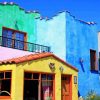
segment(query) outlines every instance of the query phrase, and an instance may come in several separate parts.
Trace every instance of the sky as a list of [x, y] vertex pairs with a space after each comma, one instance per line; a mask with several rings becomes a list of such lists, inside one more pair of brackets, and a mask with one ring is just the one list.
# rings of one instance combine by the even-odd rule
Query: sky
[[91, 22], [96, 22], [98, 26], [98, 31], [100, 31], [100, 0], [0, 0], [0, 2], [14, 2], [18, 4], [18, 5], [26, 10], [35, 10], [39, 12], [41, 12], [39, 13], [43, 16], [41, 17], [50, 17], [50, 18], [56, 15], [60, 12], [63, 11], [67, 11], [71, 13], [71, 15], [75, 16], [78, 19], [88, 22], [93, 21]]

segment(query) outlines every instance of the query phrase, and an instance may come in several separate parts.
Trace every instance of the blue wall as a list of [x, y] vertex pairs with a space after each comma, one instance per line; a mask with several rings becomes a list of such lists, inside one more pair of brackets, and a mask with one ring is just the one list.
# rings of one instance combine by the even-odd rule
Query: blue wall
[[[97, 60], [98, 58], [98, 39], [97, 35], [98, 37], [97, 29], [95, 24], [88, 24], [82, 21], [80, 21], [76, 19], [68, 13], [66, 15], [66, 21], [67, 19], [66, 24], [66, 61], [74, 66], [76, 66], [79, 70], [79, 91], [80, 95], [85, 96], [86, 96], [87, 92], [91, 91], [89, 90], [93, 90], [98, 94], [100, 94], [100, 83], [99, 74], [96, 72], [90, 71], [90, 49], [96, 50], [97, 54]], [[83, 61], [83, 63], [80, 62], [80, 59], [84, 60]]]
[[[43, 20], [37, 19], [37, 43], [41, 43], [42, 44], [51, 46], [51, 51], [61, 58], [68, 62], [70, 64], [78, 68], [79, 70], [79, 91], [80, 95], [85, 96], [91, 90], [97, 91], [96, 92], [96, 93], [100, 94], [100, 83], [99, 74], [96, 72], [91, 72], [90, 69], [90, 49], [96, 50], [98, 57], [98, 48], [97, 33], [96, 24], [89, 24], [85, 22], [75, 19], [75, 17], [71, 16], [70, 13], [66, 12], [62, 12], [64, 13], [59, 13], [58, 15], [53, 17], [53, 18], [49, 20], [41, 19]], [[83, 60], [83, 63], [80, 63], [80, 58], [84, 59]]]

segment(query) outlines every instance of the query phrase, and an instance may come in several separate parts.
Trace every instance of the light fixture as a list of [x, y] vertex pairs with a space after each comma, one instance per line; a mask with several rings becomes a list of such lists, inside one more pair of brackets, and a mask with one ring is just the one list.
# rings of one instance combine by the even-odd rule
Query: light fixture
[[77, 76], [74, 76], [74, 84], [77, 84]]
[[62, 73], [64, 69], [62, 66], [61, 67], [60, 65], [59, 69]]
[[50, 69], [55, 69], [55, 63], [51, 63], [50, 61], [49, 65]]
[[84, 60], [82, 58], [79, 59], [81, 64], [82, 63], [83, 63]]

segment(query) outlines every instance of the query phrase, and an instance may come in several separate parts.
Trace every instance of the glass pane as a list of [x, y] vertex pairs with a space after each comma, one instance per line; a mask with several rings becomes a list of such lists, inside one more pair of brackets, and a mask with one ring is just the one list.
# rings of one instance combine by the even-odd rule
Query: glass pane
[[46, 74], [42, 74], [41, 76], [42, 80], [46, 80]]
[[8, 38], [12, 38], [12, 35], [13, 31], [9, 30], [8, 29], [7, 36]]
[[24, 41], [24, 34], [21, 33], [20, 36], [19, 36], [21, 41]]
[[39, 79], [39, 74], [38, 73], [34, 73], [33, 75], [33, 79]]
[[24, 41], [24, 35], [25, 34], [16, 32], [15, 35], [15, 39], [22, 41]]
[[7, 37], [7, 30], [3, 30], [2, 35], [3, 37]]
[[15, 48], [22, 50], [24, 49], [24, 41], [23, 43], [24, 39], [24, 34], [16, 32], [15, 35]]
[[11, 72], [5, 72], [5, 78], [11, 78]]
[[41, 84], [42, 88], [41, 86], [41, 91], [42, 95], [41, 93], [41, 99], [44, 100], [52, 100], [53, 94], [53, 81], [42, 81], [42, 86]]
[[32, 73], [25, 73], [25, 74], [24, 78], [31, 79], [32, 79]]
[[0, 95], [3, 96], [10, 96], [11, 83], [11, 80], [2, 80], [1, 85], [1, 90]]
[[[8, 47], [12, 47], [12, 35], [13, 31], [9, 30], [3, 30], [2, 36], [3, 35], [2, 41], [2, 45]], [[4, 39], [4, 37], [5, 37], [5, 38]]]
[[4, 78], [4, 72], [0, 72], [0, 79]]
[[47, 80], [53, 80], [53, 75], [47, 75]]

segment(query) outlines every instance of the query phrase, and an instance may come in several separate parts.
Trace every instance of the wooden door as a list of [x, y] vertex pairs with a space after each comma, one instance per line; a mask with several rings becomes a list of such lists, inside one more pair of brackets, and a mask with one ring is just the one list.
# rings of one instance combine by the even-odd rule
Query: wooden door
[[61, 97], [62, 99], [60, 100], [71, 100], [71, 77], [69, 76], [62, 76], [61, 81], [62, 90], [61, 88], [62, 95]]

